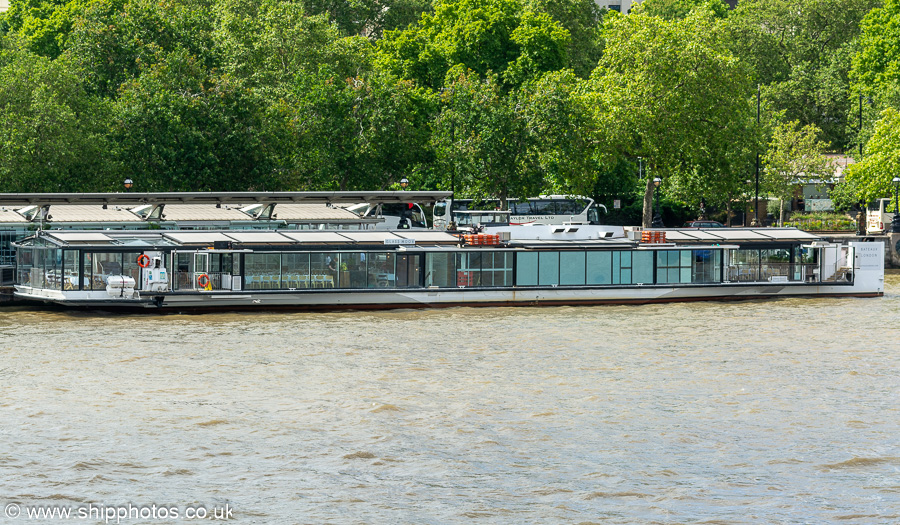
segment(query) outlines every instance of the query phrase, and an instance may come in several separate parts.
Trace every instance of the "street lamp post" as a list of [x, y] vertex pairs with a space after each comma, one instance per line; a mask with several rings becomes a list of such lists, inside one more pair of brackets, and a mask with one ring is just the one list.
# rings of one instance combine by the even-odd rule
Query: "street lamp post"
[[900, 195], [900, 177], [894, 177], [892, 181], [894, 186], [894, 198], [895, 206], [894, 215], [892, 219], [891, 227], [892, 233], [900, 233], [900, 201], [898, 201], [898, 195]]
[[656, 211], [652, 220], [651, 227], [658, 228], [663, 228], [664, 224], [661, 217], [659, 201], [659, 187], [661, 183], [661, 179], [657, 177], [653, 179], [653, 183], [655, 195], [656, 205]]
[[[754, 211], [754, 216], [751, 222], [751, 226], [759, 226], [759, 189], [760, 167], [760, 154], [757, 146], [756, 159], [756, 181], [755, 188]], [[760, 124], [760, 114], [761, 90], [760, 85], [758, 85], [757, 96], [757, 128]]]
[[128, 178], [126, 178], [123, 183], [126, 192], [130, 191], [133, 185], [133, 183], [132, 179]]
[[400, 185], [403, 190], [406, 190], [409, 184], [409, 183], [408, 179], [404, 177], [400, 181]]

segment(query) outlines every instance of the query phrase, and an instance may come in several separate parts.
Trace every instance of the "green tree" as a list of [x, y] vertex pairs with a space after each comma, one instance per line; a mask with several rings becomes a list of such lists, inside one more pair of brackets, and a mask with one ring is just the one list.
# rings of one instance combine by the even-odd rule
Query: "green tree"
[[568, 65], [580, 78], [588, 78], [597, 65], [603, 51], [603, 42], [601, 36], [601, 23], [606, 10], [601, 8], [592, 0], [525, 0], [526, 9], [549, 14], [554, 20], [558, 21], [569, 34], [569, 43], [566, 52]]
[[728, 13], [728, 6], [721, 0], [646, 0], [639, 5], [644, 13], [655, 16], [671, 20], [685, 18], [694, 8], [703, 7], [709, 9], [719, 18], [725, 18]]
[[497, 74], [507, 89], [544, 73], [565, 67], [569, 33], [547, 14], [523, 10], [517, 0], [450, 0], [437, 5], [433, 14], [425, 13], [418, 23], [406, 30], [387, 32], [384, 38], [378, 42], [378, 64], [398, 76], [415, 80], [421, 85], [436, 89], [443, 88], [446, 76], [452, 81], [470, 69], [484, 79], [489, 73]]
[[784, 223], [785, 203], [793, 198], [799, 183], [812, 180], [830, 180], [835, 170], [825, 154], [827, 144], [822, 142], [818, 138], [820, 130], [811, 124], [801, 127], [796, 120], [777, 125], [774, 129], [766, 152], [763, 157], [764, 171], [764, 187], [767, 192], [780, 200], [779, 226]]
[[304, 10], [312, 15], [327, 15], [329, 19], [337, 25], [343, 35], [348, 36], [357, 35], [375, 39], [380, 38], [385, 31], [402, 29], [416, 22], [423, 13], [431, 11], [431, 0], [305, 0], [302, 2]]
[[578, 78], [571, 69], [548, 73], [536, 80], [524, 84], [516, 93], [515, 103], [520, 107], [525, 121], [525, 130], [530, 137], [528, 144], [532, 150], [543, 180], [541, 192], [548, 193], [589, 195], [596, 186], [599, 168], [596, 156], [596, 149], [592, 139], [595, 123], [589, 97], [585, 96], [587, 82]]
[[72, 0], [67, 2], [59, 0], [12, 0], [9, 4], [9, 10], [3, 15], [10, 30], [17, 33], [22, 39], [26, 47], [35, 53], [55, 59], [65, 49], [68, 37], [76, 20], [88, 7], [92, 0]]
[[299, 73], [293, 93], [276, 107], [286, 141], [279, 163], [291, 188], [348, 190], [359, 189], [384, 189], [431, 161], [428, 123], [432, 117], [434, 102], [430, 92], [416, 86], [411, 82], [378, 72], [362, 77], [341, 77], [324, 68], [318, 73]]
[[742, 171], [749, 165], [747, 150], [752, 151], [757, 139], [750, 99], [751, 88], [748, 71], [729, 50], [722, 20], [707, 10], [696, 9], [683, 19], [670, 21], [639, 12], [626, 16], [608, 17], [605, 24], [606, 52], [592, 78], [599, 133], [596, 140], [612, 159], [642, 157], [649, 174], [644, 185], [644, 226], [649, 226], [652, 212], [653, 177], [661, 177], [667, 194], [685, 199], [707, 198], [709, 204], [726, 204], [743, 185]]
[[115, 104], [115, 139], [118, 145], [121, 161], [138, 185], [146, 191], [233, 191], [255, 189], [281, 189], [267, 158], [261, 118], [263, 109], [253, 94], [233, 78], [210, 72], [185, 50], [177, 50], [122, 86], [120, 95]]
[[[340, 49], [337, 44], [341, 37], [337, 27], [328, 21], [326, 16], [309, 16], [301, 4], [282, 0], [263, 0], [257, 3], [234, 0], [221, 0], [215, 5], [216, 19], [215, 40], [217, 44], [217, 53], [222, 57], [224, 69], [247, 82], [252, 87], [266, 91], [281, 91], [291, 88], [295, 75], [301, 70], [315, 72], [322, 65], [334, 66], [339, 60]], [[364, 56], [353, 57], [356, 67], [366, 67], [370, 60]]]
[[461, 75], [446, 88], [442, 95], [443, 108], [436, 120], [433, 141], [439, 164], [444, 171], [455, 177], [458, 191], [473, 198], [499, 198], [504, 205], [508, 196], [524, 198], [538, 194], [544, 189], [544, 179], [534, 142], [535, 134], [529, 127], [530, 120], [516, 94], [506, 94], [493, 74], [482, 80], [474, 71], [467, 75]]
[[200, 67], [209, 70], [220, 66], [218, 55], [214, 52], [213, 31], [213, 17], [209, 5], [203, 0], [129, 0], [123, 6], [119, 0], [94, 0], [82, 17], [78, 19], [69, 38], [66, 53], [75, 65], [83, 71], [83, 81], [90, 92], [113, 98], [123, 83], [138, 77], [143, 70], [166, 60], [170, 53], [182, 50], [193, 57]]
[[840, 150], [855, 142], [857, 125], [851, 94], [849, 74], [855, 41], [860, 31], [860, 22], [872, 8], [880, 4], [882, 0], [741, 0], [728, 18], [732, 51], [751, 67], [756, 82], [764, 86], [764, 94], [770, 99], [769, 106], [785, 112], [785, 119], [798, 121], [802, 126], [813, 124], [822, 130], [822, 138]]
[[111, 157], [105, 124], [109, 113], [107, 104], [85, 93], [74, 70], [62, 61], [53, 61], [25, 50], [9, 38], [0, 38], [0, 188], [6, 192], [44, 192], [99, 191], [119, 187], [121, 172]]
[[888, 108], [882, 112], [881, 117], [875, 124], [873, 136], [866, 145], [865, 154], [861, 162], [849, 165], [845, 173], [845, 181], [853, 190], [859, 201], [865, 202], [891, 195], [893, 191], [892, 179], [900, 172], [900, 111], [894, 108]]

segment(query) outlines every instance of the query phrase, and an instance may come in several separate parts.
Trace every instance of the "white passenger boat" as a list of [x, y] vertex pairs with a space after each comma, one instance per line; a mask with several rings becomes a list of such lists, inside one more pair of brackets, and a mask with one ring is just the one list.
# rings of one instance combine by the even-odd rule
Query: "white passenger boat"
[[42, 231], [17, 245], [16, 295], [20, 298], [77, 307], [176, 310], [283, 308], [309, 309], [438, 307], [442, 306], [613, 304], [803, 296], [879, 296], [883, 294], [884, 264], [882, 243], [854, 242], [840, 245], [795, 229], [692, 229], [624, 232], [620, 227], [585, 225], [536, 225], [504, 228], [489, 234], [459, 236], [437, 231]]

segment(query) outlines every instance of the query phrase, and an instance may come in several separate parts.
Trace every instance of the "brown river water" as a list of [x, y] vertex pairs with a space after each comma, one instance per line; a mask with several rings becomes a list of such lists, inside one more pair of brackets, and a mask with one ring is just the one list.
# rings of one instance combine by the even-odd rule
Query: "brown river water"
[[[108, 316], [0, 308], [0, 507], [0, 523], [191, 523], [184, 514], [202, 509], [238, 523], [283, 524], [308, 523], [648, 523], [801, 523], [900, 524], [900, 274], [888, 274], [883, 299], [798, 299], [611, 307], [499, 308], [372, 312]], [[70, 510], [74, 519], [34, 518], [36, 508]]]

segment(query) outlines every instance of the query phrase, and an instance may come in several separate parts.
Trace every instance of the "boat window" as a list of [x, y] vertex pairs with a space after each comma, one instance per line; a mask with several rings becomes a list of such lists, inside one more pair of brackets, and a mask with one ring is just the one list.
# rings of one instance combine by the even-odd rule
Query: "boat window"
[[560, 252], [560, 285], [585, 285], [585, 273], [586, 261], [585, 252], [580, 251], [576, 252]]
[[555, 285], [559, 284], [559, 252], [539, 252], [539, 261], [538, 284], [543, 286], [548, 285]]
[[657, 264], [657, 278], [656, 282], [659, 284], [669, 283], [690, 283], [692, 266], [691, 251], [687, 250], [661, 250], [656, 252]]
[[736, 249], [730, 251], [730, 255], [729, 280], [736, 281], [759, 281], [760, 259], [760, 249]]
[[17, 253], [17, 283], [38, 288], [50, 288], [61, 289], [60, 271], [62, 267], [62, 254], [60, 249], [43, 246], [20, 247]]
[[141, 252], [127, 252], [123, 254], [123, 262], [122, 275], [131, 276], [135, 281], [135, 283], [140, 283], [141, 279], [141, 269], [137, 261], [138, 258], [141, 254]]
[[477, 252], [460, 252], [456, 254], [457, 282], [457, 287], [477, 286], [481, 285], [480, 267], [481, 265], [481, 254]]
[[538, 284], [538, 252], [519, 252], [516, 256], [516, 286], [534, 286]]
[[401, 254], [396, 257], [396, 265], [397, 273], [396, 286], [400, 288], [416, 288], [420, 287], [421, 267], [421, 254]]
[[721, 273], [721, 259], [722, 253], [718, 250], [693, 250], [693, 278], [692, 282], [703, 283], [719, 282]]
[[595, 252], [593, 251], [586, 254], [586, 263], [587, 269], [586, 284], [592, 285], [605, 284], [611, 284], [612, 280], [611, 267], [612, 253], [607, 251], [601, 252]]
[[367, 254], [367, 270], [368, 274], [367, 285], [370, 288], [388, 288], [395, 287], [396, 280], [395, 263], [395, 254], [388, 252], [373, 252]]
[[121, 275], [122, 271], [122, 253], [97, 252], [90, 252], [86, 254], [85, 267], [85, 274], [90, 276], [89, 281], [91, 290], [106, 290], [107, 278], [112, 275]]
[[244, 289], [252, 290], [267, 289], [277, 289], [281, 288], [281, 253], [249, 253], [245, 255], [245, 272], [244, 276], [245, 282]]
[[612, 278], [613, 284], [632, 284], [632, 253], [627, 251], [614, 251], [612, 254]]
[[425, 286], [449, 287], [456, 286], [455, 275], [455, 258], [453, 253], [426, 253], [426, 263]]
[[476, 251], [458, 254], [459, 275], [457, 281], [457, 286], [483, 286], [487, 287], [512, 285], [512, 253], [506, 252]]
[[283, 285], [287, 288], [308, 288], [310, 285], [310, 253], [283, 253], [281, 260]]
[[647, 251], [641, 251], [632, 253], [632, 283], [653, 284], [653, 267], [654, 257], [653, 252]]
[[366, 253], [362, 252], [349, 252], [340, 254], [339, 273], [337, 286], [341, 288], [367, 288], [366, 260]]
[[513, 286], [512, 274], [513, 256], [512, 252], [493, 252], [485, 255], [489, 256], [483, 259], [482, 273], [485, 286]]
[[65, 290], [80, 290], [82, 284], [79, 279], [78, 262], [79, 250], [65, 250], [63, 254], [63, 267], [64, 281], [63, 286]]
[[20, 246], [16, 252], [16, 264], [17, 272], [16, 283], [22, 285], [33, 286], [32, 281], [32, 270], [34, 266], [34, 248], [32, 247]]
[[12, 265], [15, 261], [15, 249], [11, 244], [19, 237], [15, 231], [0, 231], [0, 265]]

